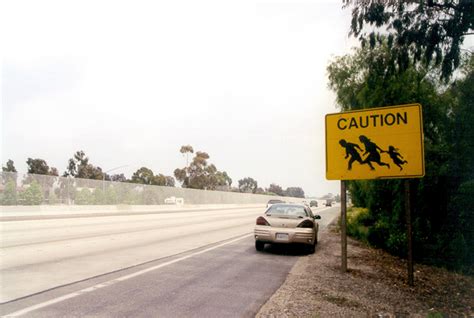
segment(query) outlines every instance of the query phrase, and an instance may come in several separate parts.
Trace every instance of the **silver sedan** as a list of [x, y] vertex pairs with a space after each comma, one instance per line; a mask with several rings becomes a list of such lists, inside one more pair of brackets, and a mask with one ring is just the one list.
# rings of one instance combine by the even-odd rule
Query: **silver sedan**
[[295, 243], [306, 244], [310, 253], [314, 253], [317, 242], [319, 225], [316, 220], [322, 218], [318, 215], [314, 215], [309, 207], [301, 204], [272, 204], [263, 215], [257, 218], [254, 231], [255, 239], [255, 246], [258, 251], [262, 251], [266, 243], [285, 243], [283, 244]]

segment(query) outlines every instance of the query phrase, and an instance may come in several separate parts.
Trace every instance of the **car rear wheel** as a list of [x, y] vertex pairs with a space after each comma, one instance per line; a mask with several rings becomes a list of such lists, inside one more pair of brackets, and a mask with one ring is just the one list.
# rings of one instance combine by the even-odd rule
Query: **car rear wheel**
[[265, 243], [260, 241], [255, 241], [255, 247], [257, 251], [263, 251]]

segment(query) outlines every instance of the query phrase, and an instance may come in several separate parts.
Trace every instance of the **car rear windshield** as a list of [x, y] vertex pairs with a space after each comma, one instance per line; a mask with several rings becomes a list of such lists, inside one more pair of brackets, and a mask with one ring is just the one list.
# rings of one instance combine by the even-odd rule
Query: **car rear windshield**
[[308, 214], [303, 206], [293, 205], [273, 205], [266, 211], [266, 215], [284, 216], [297, 217], [304, 217], [308, 216]]
[[270, 204], [280, 203], [282, 203], [285, 201], [274, 199], [270, 200], [267, 202]]

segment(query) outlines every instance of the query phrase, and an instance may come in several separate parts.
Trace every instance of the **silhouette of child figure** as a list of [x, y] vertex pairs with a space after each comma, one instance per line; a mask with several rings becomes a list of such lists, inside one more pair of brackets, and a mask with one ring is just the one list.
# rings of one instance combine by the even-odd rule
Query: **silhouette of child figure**
[[386, 152], [383, 150], [373, 142], [367, 137], [363, 135], [359, 135], [359, 140], [363, 143], [365, 147], [365, 150], [364, 157], [367, 153], [368, 155], [362, 163], [366, 163], [370, 166], [371, 170], [375, 170], [371, 163], [372, 162], [374, 162], [381, 166], [386, 166], [390, 169], [390, 165], [381, 161], [381, 157], [379, 151], [382, 152]]
[[351, 157], [348, 163], [348, 170], [352, 170], [352, 165], [354, 161], [358, 161], [361, 165], [363, 162], [359, 153], [356, 148], [357, 148], [361, 151], [363, 150], [356, 144], [347, 142], [343, 139], [342, 138], [339, 142], [340, 145], [346, 150], [346, 154], [345, 159], [347, 159], [350, 155]]
[[408, 163], [403, 157], [399, 152], [398, 154], [398, 149], [393, 146], [389, 146], [389, 150], [385, 152], [387, 152], [392, 160], [400, 169], [400, 171], [403, 169], [402, 165]]

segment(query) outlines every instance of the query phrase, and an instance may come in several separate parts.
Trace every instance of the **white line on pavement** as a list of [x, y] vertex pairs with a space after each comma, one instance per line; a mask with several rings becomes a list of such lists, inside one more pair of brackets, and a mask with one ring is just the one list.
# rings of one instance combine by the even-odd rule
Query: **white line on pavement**
[[136, 272], [128, 275], [122, 276], [112, 280], [108, 281], [71, 293], [28, 307], [12, 313], [6, 315], [5, 317], [15, 317], [20, 316], [38, 309], [40, 309], [63, 301], [69, 299], [94, 291], [98, 289], [106, 287], [129, 279], [167, 266], [187, 259], [210, 251], [223, 246], [230, 244], [248, 237], [253, 235], [253, 233], [243, 236], [208, 248], [173, 260]]

